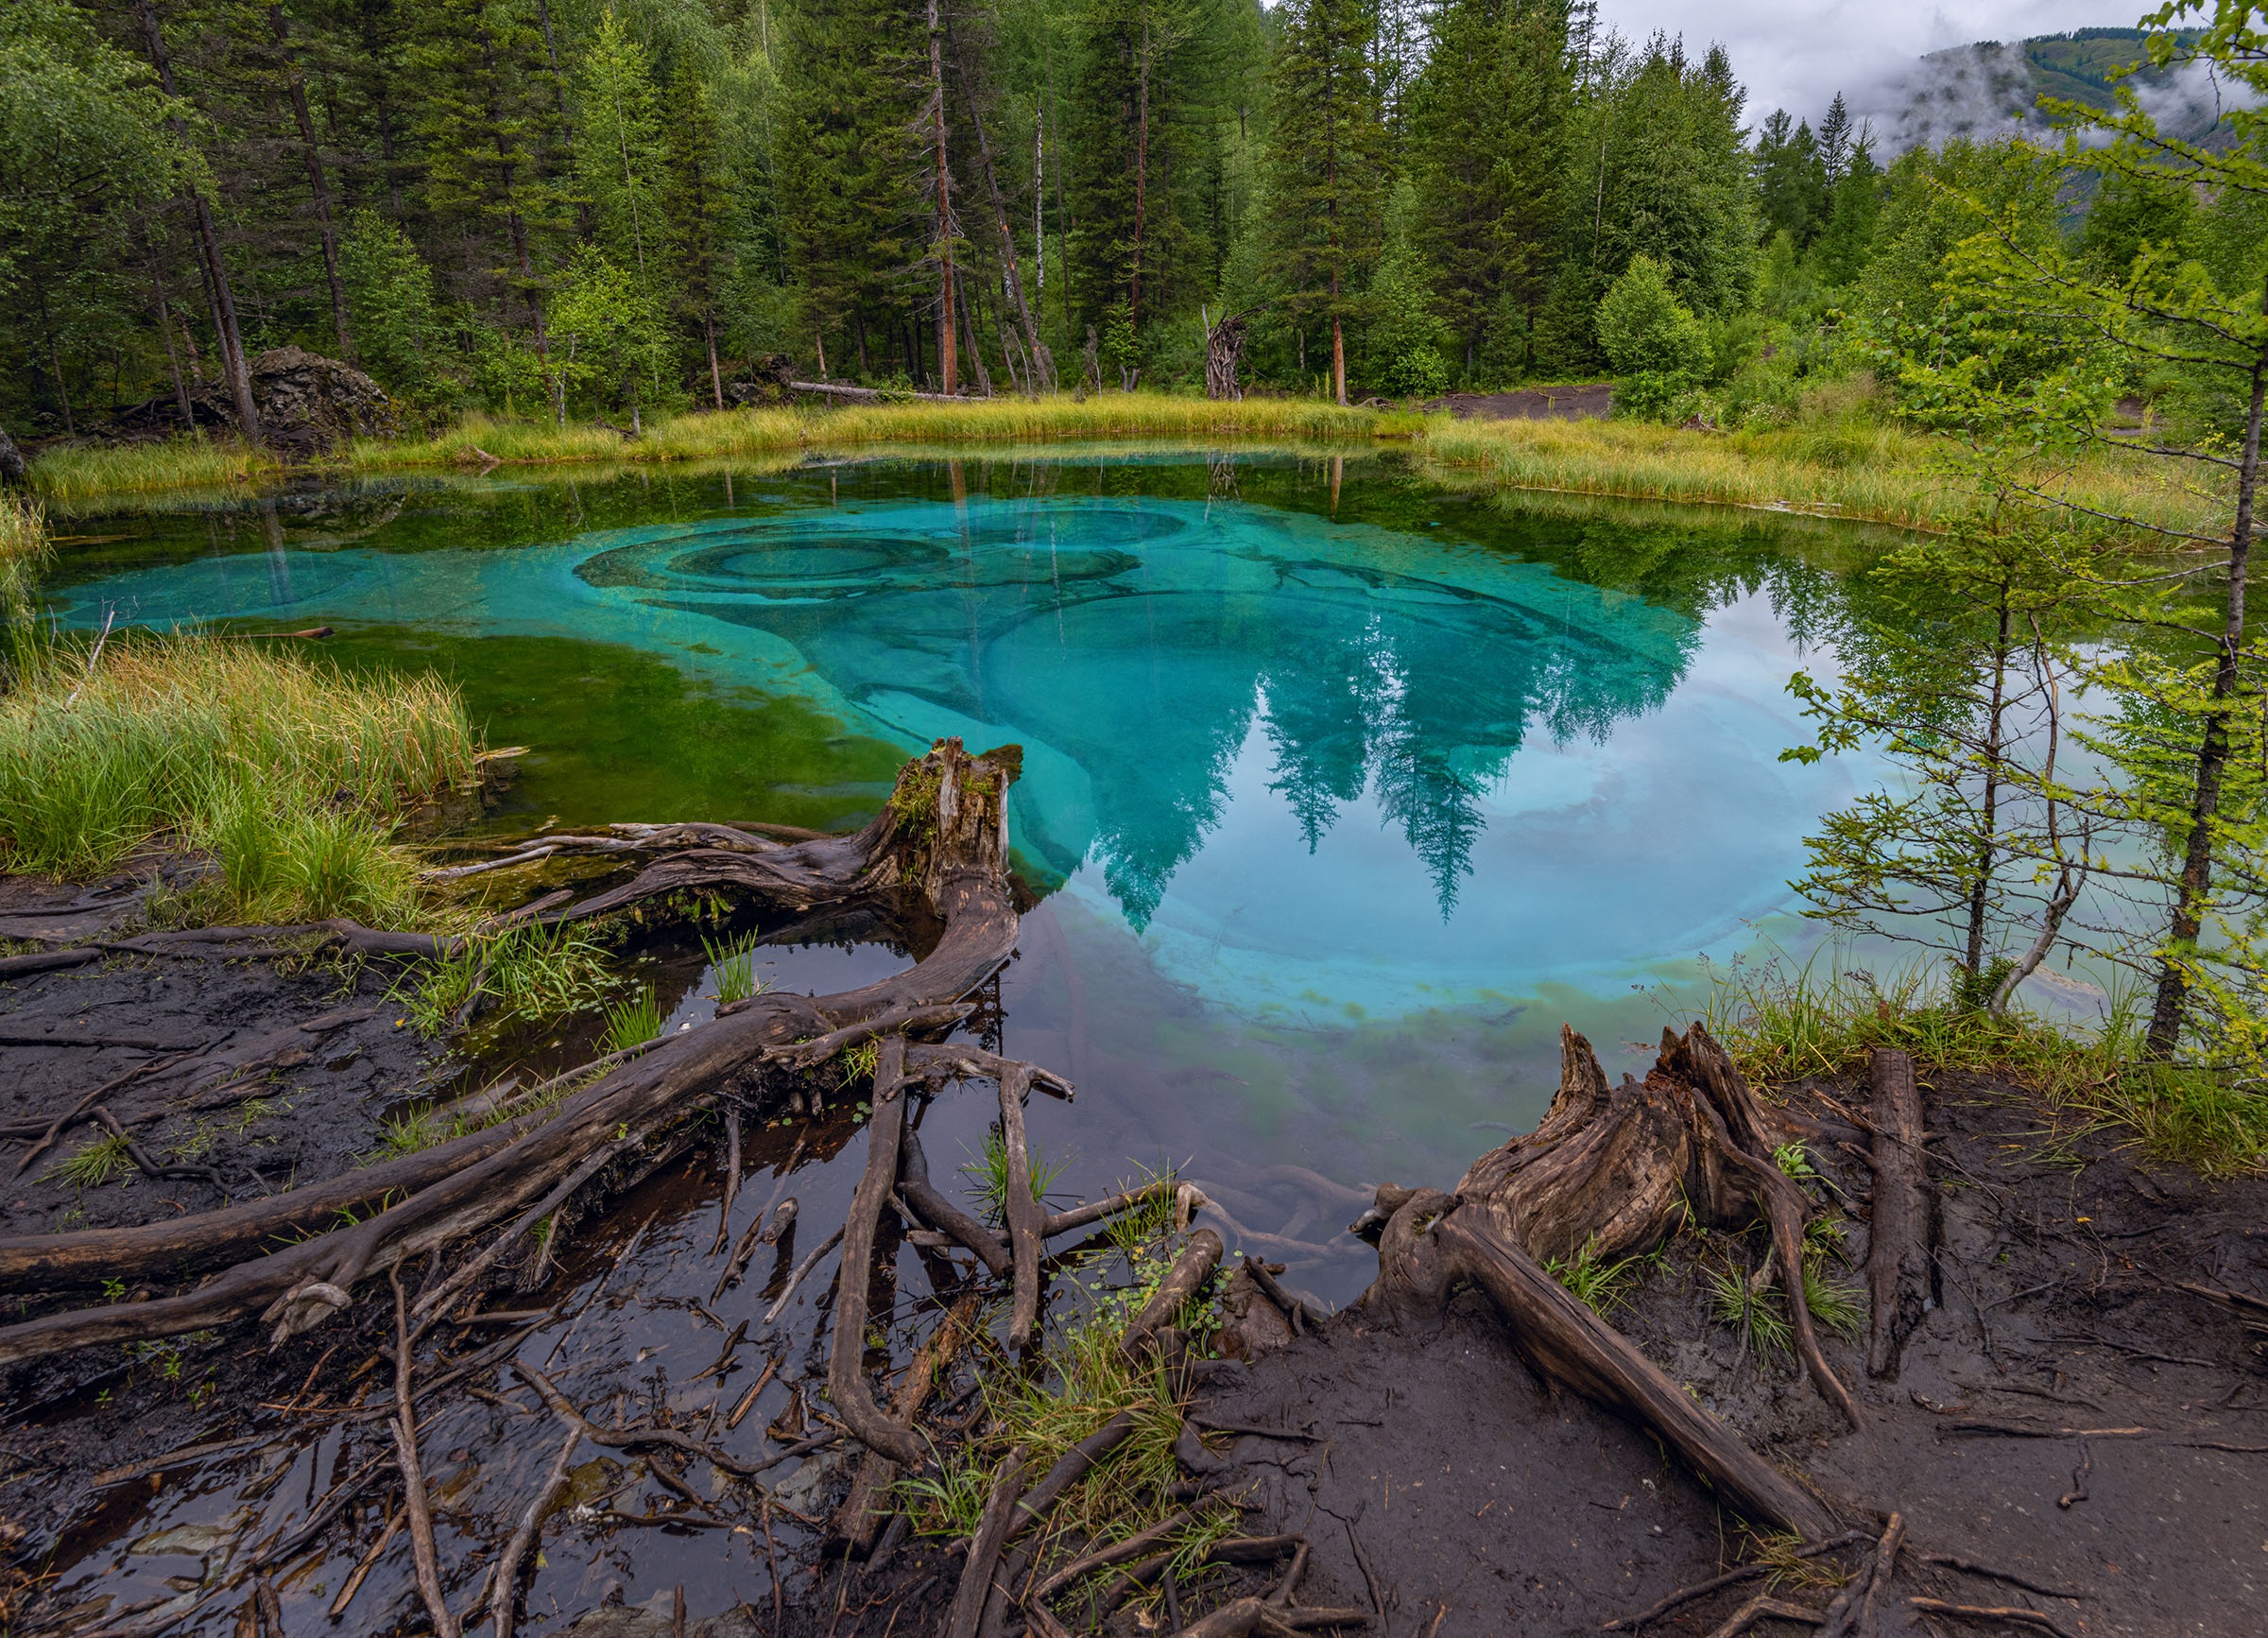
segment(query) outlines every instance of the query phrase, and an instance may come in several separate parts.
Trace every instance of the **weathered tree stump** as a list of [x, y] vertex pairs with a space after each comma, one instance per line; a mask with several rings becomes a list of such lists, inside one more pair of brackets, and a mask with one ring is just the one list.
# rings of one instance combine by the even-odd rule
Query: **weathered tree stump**
[[1453, 1285], [1469, 1283], [1485, 1292], [1510, 1326], [1517, 1345], [1543, 1373], [1593, 1399], [1634, 1415], [1754, 1518], [1815, 1539], [1834, 1526], [1828, 1509], [1748, 1448], [1552, 1276], [1544, 1265], [1589, 1256], [1606, 1261], [1653, 1248], [1693, 1215], [1710, 1227], [1737, 1227], [1762, 1216], [1771, 1225], [1779, 1277], [1804, 1361], [1821, 1391], [1859, 1427], [1857, 1405], [1821, 1356], [1803, 1298], [1800, 1260], [1805, 1199], [1774, 1159], [1784, 1134], [1719, 1044], [1697, 1023], [1681, 1038], [1665, 1029], [1660, 1055], [1644, 1078], [1610, 1087], [1587, 1040], [1562, 1027], [1562, 1084], [1540, 1126], [1475, 1160], [1453, 1194], [1382, 1188], [1381, 1276], [1364, 1301], [1369, 1311], [1406, 1328], [1435, 1324]]

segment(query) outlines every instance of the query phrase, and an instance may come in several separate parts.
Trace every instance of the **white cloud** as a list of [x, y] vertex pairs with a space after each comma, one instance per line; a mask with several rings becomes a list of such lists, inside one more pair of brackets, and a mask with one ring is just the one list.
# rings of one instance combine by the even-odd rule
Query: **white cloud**
[[1747, 116], [1753, 122], [1779, 106], [1814, 123], [1839, 89], [1856, 112], [1892, 107], [1889, 88], [1916, 72], [1916, 60], [1923, 54], [1984, 39], [2008, 42], [2086, 26], [2133, 26], [2144, 9], [2142, 0], [1944, 0], [1931, 6], [1886, 0], [1724, 0], [1704, 7], [1688, 0], [1601, 0], [1601, 22], [1641, 41], [1658, 29], [1682, 36], [1694, 54], [1720, 41], [1728, 50], [1736, 74], [1749, 91]]

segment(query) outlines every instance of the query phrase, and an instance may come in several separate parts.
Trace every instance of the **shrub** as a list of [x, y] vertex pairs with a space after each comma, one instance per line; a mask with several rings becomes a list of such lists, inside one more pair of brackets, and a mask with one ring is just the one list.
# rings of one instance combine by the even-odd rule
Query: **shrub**
[[1649, 256], [1637, 256], [1601, 302], [1596, 322], [1601, 345], [1621, 380], [1616, 392], [1619, 413], [1656, 420], [1685, 391], [1708, 374], [1711, 354], [1706, 328], [1672, 291], [1665, 267]]

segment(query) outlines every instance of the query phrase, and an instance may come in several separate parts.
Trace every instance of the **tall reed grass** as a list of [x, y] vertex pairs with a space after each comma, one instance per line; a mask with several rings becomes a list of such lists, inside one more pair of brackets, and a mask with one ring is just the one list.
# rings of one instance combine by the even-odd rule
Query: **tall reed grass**
[[182, 911], [259, 922], [350, 915], [376, 924], [405, 924], [419, 915], [415, 864], [388, 839], [396, 819], [429, 793], [476, 777], [477, 740], [453, 690], [430, 679], [349, 679], [331, 665], [262, 644], [215, 636], [112, 632], [107, 640], [77, 638], [40, 644], [20, 660], [17, 686], [0, 701], [0, 868], [83, 878], [115, 868], [135, 851], [156, 841], [207, 853], [217, 867]]
[[[1943, 443], [1893, 423], [1848, 415], [1784, 427], [1723, 434], [1627, 421], [1432, 421], [1418, 448], [1427, 461], [1450, 473], [1478, 473], [1492, 486], [1691, 503], [1728, 504], [1930, 529], [1947, 526], [1970, 509], [1970, 496], [1946, 478]], [[2104, 455], [2053, 480], [2065, 498], [2094, 510], [2136, 517], [2153, 525], [2208, 533], [2225, 525], [2225, 505], [2174, 485], [2139, 457]]]
[[40, 494], [53, 503], [77, 503], [117, 494], [248, 483], [280, 476], [285, 467], [273, 456], [235, 438], [179, 435], [163, 441], [112, 444], [75, 444], [45, 452], [30, 464], [31, 481]]

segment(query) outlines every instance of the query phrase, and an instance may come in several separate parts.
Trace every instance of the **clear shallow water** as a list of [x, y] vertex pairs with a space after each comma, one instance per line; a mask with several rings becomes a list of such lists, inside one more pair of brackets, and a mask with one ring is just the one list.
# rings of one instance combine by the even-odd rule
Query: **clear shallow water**
[[1849, 795], [1852, 768], [1778, 762], [1804, 734], [1783, 686], [1794, 669], [1829, 665], [1858, 542], [1733, 516], [1475, 503], [1383, 463], [1161, 455], [1085, 462], [869, 462], [749, 475], [377, 489], [113, 523], [67, 547], [52, 597], [65, 621], [339, 626], [335, 650], [351, 664], [436, 664], [458, 678], [494, 741], [535, 746], [510, 822], [707, 817], [845, 824], [872, 811], [898, 759], [943, 733], [1026, 748], [1011, 819], [1022, 865], [1046, 896], [1003, 984], [1011, 1049], [1066, 1068], [1086, 1095], [1036, 1121], [1075, 1187], [1160, 1157], [1207, 1170], [1291, 1160], [1351, 1183], [1452, 1179], [1470, 1154], [1538, 1115], [1555, 1079], [1560, 1020], [1589, 1030], [1611, 1065], [1690, 995], [1696, 955], [1727, 961], [1769, 937], [1802, 943], [1788, 886], [1816, 816]]

